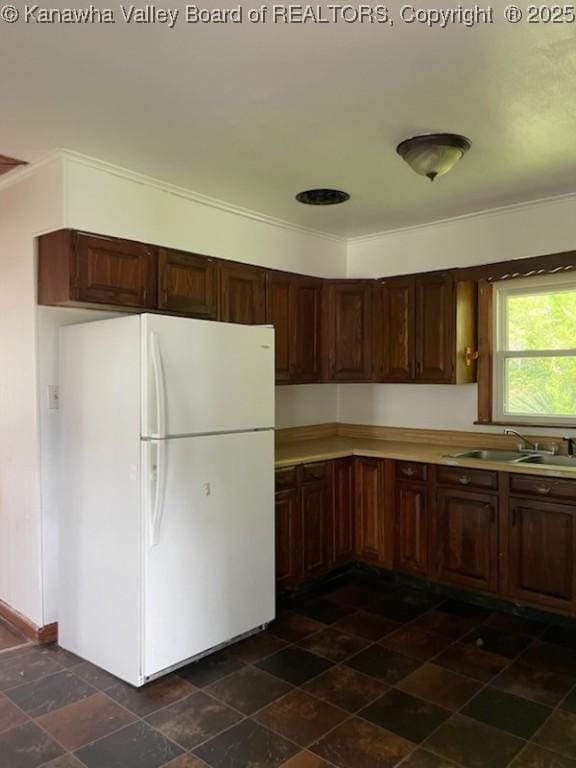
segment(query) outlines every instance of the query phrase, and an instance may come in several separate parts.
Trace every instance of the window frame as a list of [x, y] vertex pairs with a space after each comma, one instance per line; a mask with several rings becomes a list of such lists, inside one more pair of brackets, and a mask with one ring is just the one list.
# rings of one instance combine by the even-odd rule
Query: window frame
[[522, 413], [505, 412], [504, 405], [506, 360], [512, 359], [558, 357], [576, 357], [576, 349], [511, 351], [503, 349], [507, 323], [506, 302], [507, 298], [516, 294], [524, 295], [548, 293], [555, 288], [559, 288], [563, 291], [576, 291], [576, 274], [557, 273], [493, 282], [492, 333], [492, 416], [494, 421], [504, 423], [520, 423], [532, 426], [576, 427], [576, 414], [572, 417], [549, 415], [544, 416]]

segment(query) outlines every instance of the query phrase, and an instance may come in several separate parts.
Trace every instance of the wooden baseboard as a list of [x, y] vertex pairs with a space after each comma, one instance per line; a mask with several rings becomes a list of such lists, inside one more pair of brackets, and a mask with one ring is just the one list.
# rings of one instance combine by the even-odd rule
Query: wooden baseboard
[[21, 613], [4, 602], [0, 600], [0, 617], [9, 623], [19, 631], [28, 639], [37, 644], [43, 645], [56, 642], [57, 636], [58, 626], [56, 622], [39, 627]]

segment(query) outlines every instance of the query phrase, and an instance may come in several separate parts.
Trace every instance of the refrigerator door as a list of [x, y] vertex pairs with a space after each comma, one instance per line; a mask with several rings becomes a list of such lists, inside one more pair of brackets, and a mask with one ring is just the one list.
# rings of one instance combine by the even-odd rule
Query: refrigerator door
[[153, 438], [271, 428], [274, 424], [274, 331], [272, 327], [239, 325], [150, 314], [141, 315], [142, 343], [142, 437]]
[[273, 468], [273, 435], [271, 431], [142, 441], [144, 487], [143, 491], [146, 540], [145, 545], [144, 674], [147, 678], [272, 620], [275, 612], [274, 507]]

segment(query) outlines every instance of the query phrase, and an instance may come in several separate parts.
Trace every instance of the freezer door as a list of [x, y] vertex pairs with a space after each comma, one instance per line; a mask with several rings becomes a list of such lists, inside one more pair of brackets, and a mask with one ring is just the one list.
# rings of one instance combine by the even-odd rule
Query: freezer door
[[143, 354], [142, 359], [142, 436], [149, 438], [268, 428], [274, 427], [274, 331], [271, 327], [238, 325], [149, 314], [141, 316]]
[[272, 620], [275, 609], [273, 431], [218, 435], [142, 442], [145, 483], [145, 582], [144, 643], [145, 677], [151, 676]]

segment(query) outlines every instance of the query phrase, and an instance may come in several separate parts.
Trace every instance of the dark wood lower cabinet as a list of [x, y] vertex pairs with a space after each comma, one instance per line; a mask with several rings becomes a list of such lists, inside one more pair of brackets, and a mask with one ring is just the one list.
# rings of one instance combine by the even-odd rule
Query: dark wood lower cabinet
[[333, 538], [334, 516], [332, 502], [332, 462], [323, 462], [314, 464], [285, 468], [276, 472], [276, 492], [275, 496], [276, 518], [276, 570], [279, 589], [293, 586], [323, 574], [332, 565], [331, 546]]
[[298, 493], [296, 488], [277, 491], [275, 497], [276, 543], [276, 575], [279, 588], [283, 589], [294, 585], [300, 582], [302, 578], [302, 565], [301, 534]]
[[[290, 588], [319, 577], [338, 567], [358, 561], [463, 589], [500, 597], [524, 605], [576, 616], [576, 480], [540, 478], [526, 474], [509, 476], [491, 471], [428, 466], [423, 463], [364, 457], [352, 457], [279, 469], [276, 474], [276, 537], [277, 577], [279, 589]], [[550, 501], [538, 497], [550, 487], [559, 499]]]
[[436, 498], [435, 523], [433, 558], [435, 565], [435, 576], [440, 581], [470, 589], [493, 593], [498, 592], [498, 569], [499, 555], [498, 532], [498, 500], [496, 496], [453, 489], [439, 489]]
[[561, 504], [512, 497], [509, 503], [508, 518], [506, 527], [509, 533], [509, 546], [506, 559], [508, 582], [508, 594], [511, 599], [533, 604], [554, 610], [573, 613], [576, 609], [576, 507]]
[[381, 459], [360, 457], [355, 460], [355, 521], [356, 554], [360, 559], [377, 564], [381, 563], [383, 559], [383, 528], [385, 501], [384, 497], [383, 478], [384, 463]]
[[303, 566], [303, 576], [305, 580], [325, 572], [330, 564], [330, 548], [332, 520], [330, 505], [331, 497], [329, 480], [323, 479], [303, 483], [300, 492]]
[[426, 577], [428, 573], [428, 540], [427, 487], [425, 483], [414, 483], [403, 481], [397, 481], [395, 492], [395, 511], [394, 562], [396, 569], [418, 576]]
[[331, 553], [331, 561], [336, 565], [344, 564], [354, 559], [354, 549], [355, 545], [354, 534], [354, 460], [346, 458], [334, 461], [333, 472], [333, 515]]

